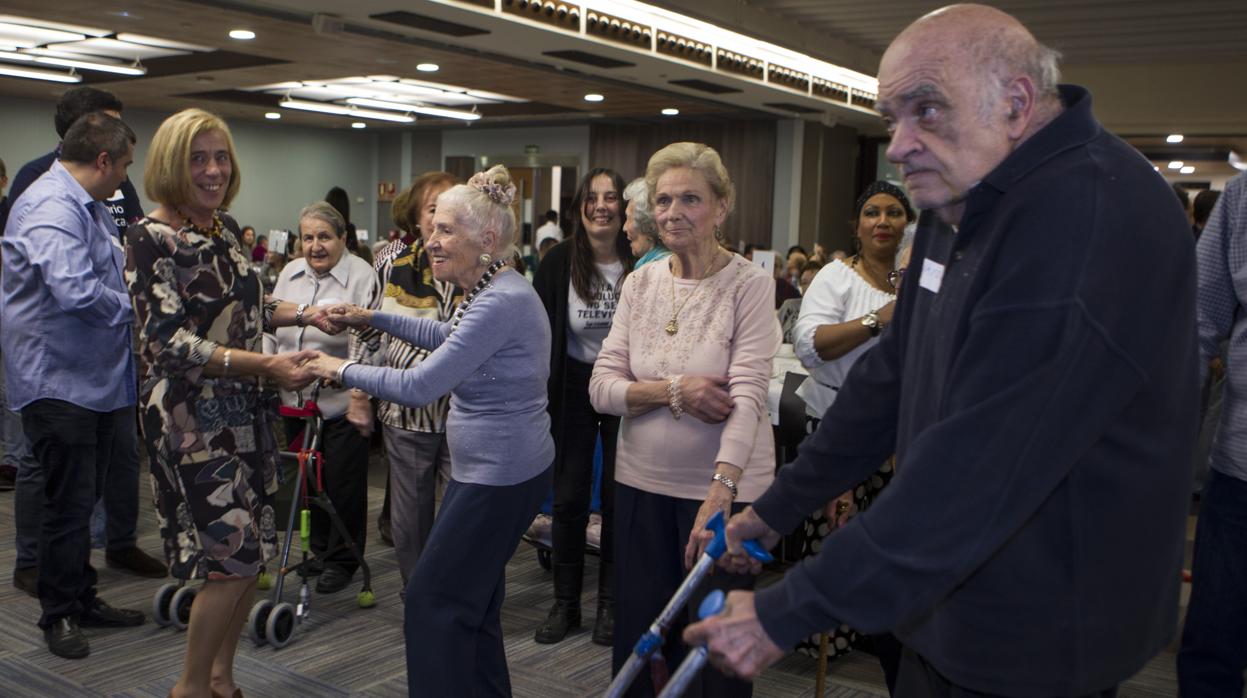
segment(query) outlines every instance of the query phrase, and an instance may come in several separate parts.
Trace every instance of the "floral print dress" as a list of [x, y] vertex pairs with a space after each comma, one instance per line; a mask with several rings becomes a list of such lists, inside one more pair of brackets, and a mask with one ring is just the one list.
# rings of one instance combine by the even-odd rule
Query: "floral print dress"
[[277, 406], [276, 395], [254, 377], [208, 377], [203, 369], [217, 346], [260, 353], [262, 334], [277, 303], [265, 301], [258, 276], [240, 243], [238, 225], [222, 212], [223, 227], [218, 235], [146, 218], [128, 228], [126, 277], [140, 330], [140, 354], [144, 368], [139, 400], [141, 426], [150, 461], [151, 481], [165, 552], [173, 577], [221, 579], [251, 577], [276, 553], [277, 540], [272, 496], [277, 488], [277, 447], [272, 428]]

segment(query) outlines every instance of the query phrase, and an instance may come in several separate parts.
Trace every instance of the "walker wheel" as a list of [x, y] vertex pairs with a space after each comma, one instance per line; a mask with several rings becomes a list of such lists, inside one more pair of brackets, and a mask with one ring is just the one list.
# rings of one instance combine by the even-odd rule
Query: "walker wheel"
[[175, 592], [171, 600], [169, 617], [173, 626], [179, 630], [185, 630], [190, 622], [192, 604], [197, 593], [197, 589], [190, 586], [184, 586]]
[[268, 599], [262, 599], [254, 604], [247, 620], [247, 628], [252, 641], [257, 647], [266, 644], [266, 626], [268, 618], [273, 607], [273, 602]]
[[261, 571], [257, 578], [257, 590], [262, 591], [267, 591], [271, 589], [274, 583], [274, 576], [266, 571]]
[[265, 633], [269, 644], [276, 649], [281, 649], [290, 643], [297, 625], [296, 612], [292, 604], [284, 602], [275, 605], [268, 616], [265, 628]]
[[178, 590], [178, 586], [172, 583], [168, 583], [163, 585], [158, 589], [153, 598], [152, 609], [153, 618], [156, 624], [161, 627], [168, 627], [171, 623], [171, 611], [172, 599]]
[[542, 548], [538, 548], [536, 551], [538, 563], [544, 570], [548, 572], [552, 570], [552, 555], [550, 550]]
[[361, 590], [357, 595], [357, 604], [359, 608], [369, 608], [375, 605], [376, 601], [374, 592], [370, 590]]

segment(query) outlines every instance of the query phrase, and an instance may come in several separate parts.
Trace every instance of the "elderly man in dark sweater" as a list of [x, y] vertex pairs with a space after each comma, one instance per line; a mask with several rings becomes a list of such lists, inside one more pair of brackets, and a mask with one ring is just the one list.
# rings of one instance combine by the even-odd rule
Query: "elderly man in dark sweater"
[[730, 594], [727, 613], [687, 629], [688, 642], [709, 642], [712, 661], [747, 678], [760, 672], [798, 639], [843, 622], [868, 633], [892, 631], [906, 644], [894, 695], [1109, 696], [1168, 642], [1175, 633], [1192, 447], [1198, 411], [1193, 245], [1181, 211], [1164, 181], [1139, 154], [1097, 124], [1086, 89], [1057, 85], [1056, 57], [1011, 16], [985, 6], [957, 5], [921, 17], [895, 40], [881, 60], [879, 107], [893, 138], [886, 156], [899, 167], [915, 204], [924, 210], [895, 317], [879, 344], [855, 365], [836, 402], [771, 489], [729, 524], [729, 542], [760, 536], [769, 542], [897, 453], [896, 478], [872, 507], [825, 540], [821, 551], [762, 592]]

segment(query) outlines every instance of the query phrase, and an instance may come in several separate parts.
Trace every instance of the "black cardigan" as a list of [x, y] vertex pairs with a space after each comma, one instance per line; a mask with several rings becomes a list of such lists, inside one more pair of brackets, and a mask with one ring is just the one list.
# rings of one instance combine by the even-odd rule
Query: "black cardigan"
[[565, 383], [565, 372], [567, 357], [568, 290], [571, 278], [571, 262], [572, 242], [569, 238], [552, 247], [539, 263], [533, 283], [547, 313], [551, 328], [551, 345], [550, 372], [548, 382], [548, 410], [551, 417], [552, 430], [562, 425], [562, 388]]

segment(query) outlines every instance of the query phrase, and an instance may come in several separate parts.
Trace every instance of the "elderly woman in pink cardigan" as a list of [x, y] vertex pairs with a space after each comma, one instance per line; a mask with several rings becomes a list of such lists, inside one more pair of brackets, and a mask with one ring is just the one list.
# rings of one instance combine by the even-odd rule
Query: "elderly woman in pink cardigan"
[[[709, 539], [701, 534], [705, 523], [717, 510], [729, 515], [762, 493], [774, 479], [774, 443], [765, 405], [772, 358], [782, 338], [773, 306], [774, 282], [764, 270], [722, 248], [717, 234], [734, 204], [734, 187], [716, 151], [704, 144], [672, 143], [650, 158], [645, 177], [662, 241], [674, 254], [631, 273], [625, 282], [612, 327], [598, 355], [590, 385], [591, 402], [599, 412], [623, 415], [616, 461], [616, 626], [612, 669], [617, 672], [652, 619], [657, 616]], [[750, 696], [752, 686], [708, 668], [687, 695]], [[718, 572], [710, 577], [688, 605], [691, 614], [709, 590], [751, 588], [753, 577]], [[663, 654], [672, 668], [682, 660], [681, 627], [672, 627]], [[642, 674], [628, 695], [647, 696], [655, 693], [647, 672]]]

